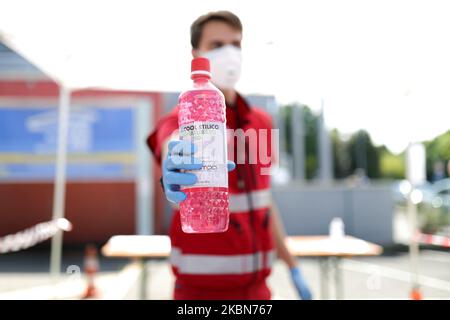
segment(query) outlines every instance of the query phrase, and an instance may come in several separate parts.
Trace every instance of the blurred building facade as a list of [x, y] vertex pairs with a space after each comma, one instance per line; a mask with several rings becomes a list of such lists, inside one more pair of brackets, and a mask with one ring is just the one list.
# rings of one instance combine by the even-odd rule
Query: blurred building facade
[[[74, 91], [72, 95], [68, 142], [68, 153], [65, 215], [74, 225], [73, 231], [66, 234], [64, 238], [66, 243], [101, 242], [116, 234], [133, 234], [138, 232], [136, 217], [137, 205], [138, 149], [145, 148], [145, 139], [136, 140], [136, 127], [139, 115], [138, 108], [144, 104], [151, 107], [152, 117], [148, 120], [152, 122], [160, 115], [162, 94], [154, 92], [142, 92], [86, 89]], [[51, 219], [52, 213], [57, 137], [59, 85], [42, 71], [6, 45], [0, 42], [0, 236], [14, 233], [37, 223]], [[151, 228], [157, 232], [160, 217], [156, 215]], [[149, 195], [152, 212], [162, 212], [154, 208], [154, 195]]]

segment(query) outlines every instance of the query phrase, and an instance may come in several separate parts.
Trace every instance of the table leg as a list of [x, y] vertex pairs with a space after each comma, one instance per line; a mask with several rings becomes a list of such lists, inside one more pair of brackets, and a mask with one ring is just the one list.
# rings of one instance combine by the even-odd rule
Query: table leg
[[139, 298], [142, 300], [146, 300], [147, 298], [147, 282], [148, 276], [147, 263], [145, 259], [143, 258], [139, 259], [139, 260], [141, 267], [140, 287], [139, 290], [140, 290], [139, 294]]
[[335, 284], [335, 289], [336, 299], [340, 300], [344, 299], [343, 277], [343, 272], [341, 266], [341, 258], [339, 257], [334, 257], [333, 261], [334, 263], [334, 267], [333, 265], [334, 270]]
[[325, 300], [329, 298], [329, 283], [328, 279], [329, 275], [329, 258], [327, 257], [321, 257], [320, 259], [319, 257], [320, 274], [321, 294], [321, 300]]

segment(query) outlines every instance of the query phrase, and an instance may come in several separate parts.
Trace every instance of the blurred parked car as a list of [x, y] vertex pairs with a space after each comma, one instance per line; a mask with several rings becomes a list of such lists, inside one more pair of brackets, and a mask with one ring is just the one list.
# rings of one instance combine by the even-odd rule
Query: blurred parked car
[[419, 206], [419, 211], [422, 227], [426, 233], [439, 233], [445, 235], [450, 236], [450, 179], [444, 179], [433, 183], [424, 195], [423, 199]]
[[[415, 187], [415, 201], [418, 207], [418, 211], [419, 227], [423, 233], [437, 233], [450, 236], [450, 178], [448, 179], [443, 179], [431, 184], [427, 182]], [[406, 180], [396, 181], [392, 186], [392, 195], [397, 205], [402, 206], [406, 206], [406, 202], [408, 195], [411, 190], [411, 184]]]

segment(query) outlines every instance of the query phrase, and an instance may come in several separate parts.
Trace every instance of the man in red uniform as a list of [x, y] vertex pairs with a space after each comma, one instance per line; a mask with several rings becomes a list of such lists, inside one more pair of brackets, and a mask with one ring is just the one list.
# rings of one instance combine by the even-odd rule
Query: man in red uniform
[[[311, 293], [294, 258], [289, 252], [285, 244], [285, 234], [278, 212], [270, 194], [270, 175], [260, 173], [265, 169], [269, 169], [271, 163], [252, 162], [238, 163], [234, 169], [239, 150], [234, 143], [234, 162], [229, 167], [229, 201], [230, 221], [228, 230], [222, 233], [190, 234], [182, 232], [179, 211], [175, 209], [169, 235], [172, 243], [171, 263], [176, 279], [174, 294], [174, 299], [270, 299], [271, 295], [266, 283], [273, 262], [277, 256], [287, 264], [294, 285], [302, 299], [311, 299]], [[270, 131], [272, 127], [271, 117], [262, 110], [248, 105], [244, 98], [235, 91], [234, 86], [240, 76], [242, 28], [239, 18], [229, 11], [218, 11], [201, 16], [191, 26], [192, 56], [206, 56], [211, 61], [212, 81], [223, 93], [226, 101], [226, 124], [228, 129], [242, 129], [244, 133], [250, 130], [268, 130], [267, 141], [257, 141], [256, 145], [246, 145], [246, 155], [257, 152], [260, 144], [264, 143], [270, 147]], [[193, 185], [196, 181], [196, 176], [182, 171], [199, 169], [202, 164], [180, 162], [178, 157], [192, 156], [178, 139], [178, 106], [173, 111], [161, 119], [148, 139], [148, 144], [163, 169], [162, 183], [166, 197], [173, 203], [179, 203], [187, 197], [180, 189], [180, 185]]]

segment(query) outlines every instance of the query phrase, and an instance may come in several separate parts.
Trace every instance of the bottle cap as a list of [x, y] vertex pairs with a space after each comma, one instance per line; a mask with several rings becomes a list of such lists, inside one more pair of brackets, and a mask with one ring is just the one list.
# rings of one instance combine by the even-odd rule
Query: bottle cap
[[210, 68], [210, 63], [208, 59], [204, 57], [197, 57], [192, 60], [191, 65], [191, 77], [195, 75], [205, 75], [209, 77], [210, 78], [211, 77]]

